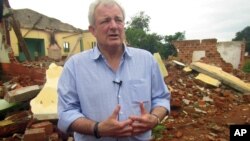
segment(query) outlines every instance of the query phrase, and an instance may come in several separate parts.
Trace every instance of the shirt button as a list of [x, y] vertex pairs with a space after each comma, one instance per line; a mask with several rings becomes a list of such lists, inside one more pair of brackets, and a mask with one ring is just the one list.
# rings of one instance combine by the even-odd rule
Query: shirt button
[[118, 94], [118, 98], [121, 98], [120, 94], [119, 96]]
[[122, 111], [118, 113], [120, 113], [122, 116], [123, 112]]

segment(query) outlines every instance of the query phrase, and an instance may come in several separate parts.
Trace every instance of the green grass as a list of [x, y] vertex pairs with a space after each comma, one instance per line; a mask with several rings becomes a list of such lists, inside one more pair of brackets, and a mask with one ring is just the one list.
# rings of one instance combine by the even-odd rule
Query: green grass
[[160, 140], [162, 138], [164, 133], [166, 129], [165, 125], [162, 124], [158, 124], [157, 126], [153, 128], [152, 133], [154, 140]]

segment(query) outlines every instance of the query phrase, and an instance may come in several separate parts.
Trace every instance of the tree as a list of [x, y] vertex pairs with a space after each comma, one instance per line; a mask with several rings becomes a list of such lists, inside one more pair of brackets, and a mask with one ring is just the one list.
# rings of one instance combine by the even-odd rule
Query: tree
[[141, 29], [129, 27], [130, 28], [127, 28], [125, 32], [126, 36], [126, 40], [129, 45], [136, 47], [141, 47], [141, 42], [146, 36], [146, 32]]
[[138, 29], [142, 29], [143, 31], [148, 32], [149, 30], [149, 23], [151, 18], [142, 11], [140, 12], [138, 13], [140, 14], [135, 15], [137, 16], [132, 17], [132, 21], [131, 22], [127, 22], [127, 24], [128, 24], [130, 28]]
[[244, 50], [250, 54], [250, 26], [248, 26], [243, 29], [243, 30], [236, 33], [236, 37], [233, 39], [231, 40], [234, 41], [245, 41], [246, 43], [246, 50]]
[[166, 35], [164, 38], [165, 42], [170, 43], [170, 45], [172, 41], [178, 41], [186, 39], [185, 38], [185, 31], [183, 32], [176, 32], [175, 35]]
[[156, 47], [159, 42], [161, 39], [161, 37], [156, 34], [151, 34], [147, 33], [149, 30], [149, 26], [150, 18], [149, 16], [144, 14], [144, 12], [139, 12], [137, 15], [131, 18], [132, 20], [131, 22], [127, 22], [128, 26], [125, 32], [126, 36], [126, 40], [128, 44], [132, 46], [137, 47], [150, 51], [151, 53], [155, 53], [156, 51]]
[[128, 22], [127, 23], [127, 27], [125, 31], [126, 36], [126, 40], [129, 45], [147, 50], [152, 53], [159, 52], [161, 56], [164, 59], [171, 55], [176, 57], [177, 53], [176, 48], [172, 45], [172, 41], [181, 40], [185, 39], [185, 32], [178, 32], [174, 34], [176, 35], [169, 35], [163, 36], [159, 35], [156, 33], [147, 33], [150, 31], [149, 28], [150, 17], [143, 12], [139, 12], [136, 16], [132, 17], [132, 21]]
[[164, 37], [164, 41], [166, 42], [165, 46], [166, 50], [164, 50], [164, 54], [166, 57], [171, 56], [177, 56], [177, 51], [173, 44], [171, 43], [174, 41], [178, 41], [185, 40], [185, 31], [183, 32], [177, 32], [173, 35], [167, 35]]

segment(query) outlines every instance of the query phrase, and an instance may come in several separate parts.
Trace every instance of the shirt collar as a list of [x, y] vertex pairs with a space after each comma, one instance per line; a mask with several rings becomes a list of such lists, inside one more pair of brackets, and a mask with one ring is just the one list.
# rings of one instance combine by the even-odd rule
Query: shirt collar
[[[91, 58], [91, 59], [96, 60], [102, 56], [102, 55], [100, 51], [97, 46], [95, 46], [92, 51]], [[132, 55], [129, 50], [127, 46], [125, 45], [127, 44], [123, 44], [124, 50], [123, 56], [133, 57], [132, 56]]]

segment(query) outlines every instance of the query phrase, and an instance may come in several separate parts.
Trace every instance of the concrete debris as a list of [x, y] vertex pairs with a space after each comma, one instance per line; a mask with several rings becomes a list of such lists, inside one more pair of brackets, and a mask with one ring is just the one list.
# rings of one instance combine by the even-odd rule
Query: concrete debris
[[57, 86], [58, 80], [60, 76], [62, 71], [62, 67], [57, 65], [53, 63], [49, 66], [49, 68], [46, 72], [46, 80], [47, 80], [43, 88], [35, 98], [30, 101], [31, 108], [34, 118], [41, 120], [56, 119], [57, 119], [57, 100], [58, 102], [57, 95]]
[[184, 67], [183, 71], [187, 72], [191, 72], [193, 70], [189, 67]]
[[172, 62], [180, 66], [185, 67], [186, 65], [184, 63], [174, 60], [172, 60]]
[[[172, 65], [172, 62], [167, 62], [166, 64], [169, 74], [165, 81], [171, 89], [171, 112], [168, 118], [164, 124], [166, 126], [167, 130], [163, 137], [160, 141], [163, 141], [167, 139], [171, 141], [182, 140], [218, 140], [224, 141], [229, 140], [229, 126], [231, 123], [238, 124], [249, 124], [250, 119], [247, 117], [250, 117], [249, 93], [242, 94], [237, 90], [221, 81], [222, 83], [216, 87], [205, 82], [195, 79], [200, 73], [193, 69], [193, 71], [186, 72], [183, 68], [178, 65]], [[250, 80], [246, 80], [241, 77], [242, 81], [250, 81]], [[177, 136], [181, 131], [182, 135], [177, 137]], [[243, 75], [237, 75], [240, 76], [245, 76]]]
[[168, 74], [168, 73], [166, 68], [163, 62], [159, 53], [154, 53], [154, 57], [156, 60], [159, 66], [161, 74], [163, 78], [169, 75]]
[[17, 89], [11, 90], [13, 91], [8, 91], [4, 98], [7, 101], [11, 103], [14, 102], [19, 102], [31, 100], [33, 98], [38, 94], [41, 89], [42, 88], [38, 85], [32, 85], [34, 86], [30, 86], [22, 87]]
[[243, 93], [248, 92], [250, 92], [250, 88], [245, 82], [238, 78], [228, 73], [223, 71], [219, 68], [214, 66], [199, 62], [195, 62], [191, 63], [190, 67], [195, 70], [199, 72], [201, 72], [209, 76], [219, 80], [223, 83]]
[[199, 75], [194, 78], [202, 81], [208, 84], [213, 86], [218, 87], [220, 86], [221, 82], [216, 79], [213, 78], [207, 75], [200, 73]]

